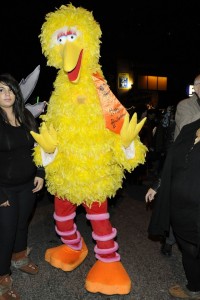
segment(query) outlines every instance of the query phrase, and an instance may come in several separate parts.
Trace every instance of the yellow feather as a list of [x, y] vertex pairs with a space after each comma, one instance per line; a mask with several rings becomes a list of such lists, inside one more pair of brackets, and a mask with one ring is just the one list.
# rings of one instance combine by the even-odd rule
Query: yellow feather
[[53, 131], [54, 139], [51, 135], [47, 128], [45, 123], [43, 123], [41, 128], [41, 132], [40, 134], [43, 138], [43, 139], [48, 146], [48, 151], [46, 152], [51, 153], [53, 153], [54, 152], [57, 145], [57, 135], [56, 135], [54, 130], [53, 129], [52, 125], [50, 126], [51, 130], [52, 133]]
[[35, 141], [42, 147], [45, 152], [49, 152], [47, 151], [48, 149], [48, 145], [46, 141], [43, 136], [42, 136], [39, 134], [32, 131], [30, 132]]
[[[47, 141], [53, 143], [50, 137], [58, 144], [58, 152], [53, 162], [45, 167], [46, 181], [47, 188], [50, 193], [63, 199], [67, 199], [72, 203], [79, 205], [84, 203], [89, 206], [95, 201], [102, 203], [107, 198], [113, 197], [118, 189], [122, 187], [125, 170], [129, 172], [133, 171], [138, 165], [144, 163], [147, 149], [141, 142], [137, 135], [134, 140], [135, 150], [135, 155], [133, 159], [127, 159], [122, 148], [122, 135], [125, 140], [127, 131], [133, 135], [132, 129], [137, 125], [137, 116], [133, 117], [129, 125], [129, 113], [125, 118], [123, 126], [120, 135], [110, 131], [105, 126], [105, 122], [97, 91], [92, 78], [93, 74], [98, 73], [104, 78], [99, 59], [100, 58], [101, 30], [99, 25], [95, 20], [92, 13], [80, 7], [76, 8], [71, 4], [62, 6], [46, 16], [41, 32], [40, 39], [43, 53], [47, 59], [47, 65], [59, 69], [57, 77], [54, 83], [54, 90], [51, 95], [47, 109], [47, 113], [42, 118], [48, 129], [48, 134], [44, 130], [46, 139], [40, 137], [39, 141], [48, 148]], [[77, 30], [77, 35], [76, 42], [83, 50], [83, 55], [80, 64], [81, 69], [79, 81], [75, 84], [70, 82], [66, 73], [63, 69], [63, 57], [60, 52], [61, 47], [57, 43], [57, 38], [56, 34], [60, 28], [65, 28]], [[39, 165], [41, 162], [41, 155], [39, 150], [39, 146], [36, 146], [34, 154], [34, 159]]]
[[147, 118], [146, 117], [142, 119], [136, 126], [134, 133], [134, 137], [136, 137], [139, 133], [143, 126], [146, 121]]

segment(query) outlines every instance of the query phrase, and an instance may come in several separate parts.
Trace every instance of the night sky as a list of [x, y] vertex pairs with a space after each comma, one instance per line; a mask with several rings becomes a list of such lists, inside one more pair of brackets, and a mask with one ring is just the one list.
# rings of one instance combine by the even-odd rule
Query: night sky
[[[131, 1], [121, 1], [121, 4], [114, 1], [73, 0], [75, 1], [69, 1], [75, 6], [81, 6], [93, 12], [94, 17], [100, 24], [102, 31], [102, 35], [101, 56], [100, 61], [105, 76], [116, 71], [116, 58], [128, 58], [133, 66], [138, 68], [146, 66], [146, 70], [150, 72], [156, 71], [158, 76], [167, 76], [171, 78], [172, 86], [175, 90], [185, 90], [187, 84], [192, 83], [194, 78], [200, 71], [200, 23], [199, 10], [200, 6], [199, 1], [186, 1], [185, 5], [182, 1]], [[30, 73], [37, 65], [41, 65], [41, 72], [39, 81], [37, 87], [41, 96], [48, 96], [52, 89], [52, 84], [56, 76], [57, 70], [51, 67], [46, 67], [46, 58], [42, 55], [40, 42], [38, 37], [46, 14], [69, 2], [57, 1], [34, 0], [25, 2], [23, 1], [4, 1], [1, 7], [0, 24], [1, 32], [0, 37], [1, 41], [0, 50], [0, 55], [1, 63], [0, 72], [9, 72], [15, 76], [19, 81]], [[108, 7], [103, 3], [107, 1]]]

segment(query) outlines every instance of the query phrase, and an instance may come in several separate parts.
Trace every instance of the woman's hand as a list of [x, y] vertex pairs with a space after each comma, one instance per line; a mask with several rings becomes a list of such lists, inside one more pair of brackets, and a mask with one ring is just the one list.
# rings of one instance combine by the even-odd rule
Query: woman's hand
[[35, 177], [34, 179], [34, 183], [35, 187], [32, 191], [33, 191], [33, 193], [40, 191], [43, 187], [44, 181], [44, 179], [39, 177]]
[[5, 207], [10, 206], [10, 204], [8, 200], [7, 201], [1, 204], [0, 207]]
[[151, 202], [154, 198], [157, 192], [151, 188], [150, 187], [145, 196], [145, 199], [146, 203], [149, 202]]

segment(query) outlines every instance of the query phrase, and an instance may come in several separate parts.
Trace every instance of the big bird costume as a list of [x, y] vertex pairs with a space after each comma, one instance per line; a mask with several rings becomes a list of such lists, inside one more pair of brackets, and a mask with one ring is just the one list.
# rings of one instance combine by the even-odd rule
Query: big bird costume
[[57, 247], [46, 249], [45, 260], [55, 267], [67, 271], [71, 271], [80, 265], [88, 255], [88, 249], [75, 223], [76, 209], [78, 205], [83, 205], [86, 211], [86, 218], [90, 221], [92, 228], [92, 237], [96, 243], [94, 249], [96, 261], [86, 276], [85, 287], [88, 292], [99, 293], [110, 295], [115, 294], [128, 294], [131, 289], [131, 280], [122, 264], [118, 251], [118, 244], [115, 240], [118, 231], [112, 227], [109, 217], [107, 199], [114, 196], [117, 190], [121, 188], [125, 170], [130, 172], [140, 164], [144, 163], [147, 149], [141, 142], [138, 134], [144, 123], [145, 118], [137, 124], [137, 117], [135, 113], [130, 121], [126, 110], [112, 93], [107, 84], [99, 64], [100, 50], [100, 38], [102, 33], [99, 25], [95, 20], [92, 13], [81, 7], [76, 8], [71, 4], [63, 5], [55, 11], [47, 14], [41, 30], [40, 39], [43, 53], [47, 59], [47, 65], [53, 66], [59, 70], [54, 85], [54, 90], [50, 98], [46, 114], [42, 116], [42, 122], [39, 134], [31, 132], [37, 143], [34, 154], [34, 159], [37, 165], [44, 165], [46, 172], [46, 183], [48, 191], [55, 196], [54, 207], [54, 215], [56, 232], [61, 238], [62, 244]]

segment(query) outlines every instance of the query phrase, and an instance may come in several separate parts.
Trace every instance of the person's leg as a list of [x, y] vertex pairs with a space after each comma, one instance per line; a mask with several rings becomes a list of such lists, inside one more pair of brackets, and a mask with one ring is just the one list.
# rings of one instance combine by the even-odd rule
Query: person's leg
[[109, 295], [116, 294], [129, 294], [131, 287], [131, 280], [128, 274], [122, 264], [120, 260], [120, 256], [117, 251], [118, 251], [118, 244], [115, 239], [117, 234], [116, 228], [113, 228], [110, 219], [110, 215], [108, 212], [108, 204], [106, 199], [103, 203], [93, 202], [90, 207], [86, 205], [84, 205], [86, 212], [87, 212], [86, 217], [90, 222], [92, 227], [92, 236], [96, 243], [94, 248], [95, 256], [97, 260], [88, 273], [86, 277], [85, 288], [90, 292], [94, 293], [98, 292]]
[[169, 236], [166, 237], [165, 243], [170, 245], [173, 246], [176, 242], [176, 241], [173, 231], [172, 227], [170, 225]]
[[166, 238], [164, 242], [161, 247], [161, 253], [166, 256], [171, 256], [172, 254], [172, 247], [176, 242], [176, 241], [173, 231], [172, 227], [170, 226], [169, 234]]
[[11, 263], [11, 259], [15, 238], [17, 225], [19, 208], [17, 199], [13, 190], [12, 192], [8, 189], [5, 190], [6, 194], [8, 195], [8, 199], [10, 203], [10, 206], [4, 207], [0, 207], [0, 294], [3, 299], [14, 299], [18, 300], [20, 298], [18, 294], [12, 287], [12, 280], [10, 276], [11, 273], [10, 268]]
[[55, 197], [54, 204], [55, 211], [54, 216], [54, 218], [56, 222], [56, 226], [55, 228], [57, 233], [60, 237], [63, 243], [75, 250], [81, 250], [82, 246], [82, 238], [80, 233], [77, 229], [77, 227], [74, 220], [76, 216], [76, 212], [77, 206], [73, 204], [67, 200], [63, 200], [57, 197]]
[[56, 222], [55, 228], [56, 232], [60, 237], [63, 243], [62, 245], [47, 249], [45, 253], [45, 260], [55, 267], [63, 270], [64, 271], [71, 271], [78, 267], [84, 260], [88, 254], [88, 250], [83, 238], [77, 228], [75, 221], [77, 205], [73, 204], [66, 199], [62, 199], [55, 196], [54, 203], [54, 218]]
[[28, 274], [33, 275], [37, 274], [39, 270], [37, 265], [32, 262], [29, 256], [31, 249], [27, 247], [28, 237], [28, 228], [35, 204], [36, 196], [32, 191], [33, 187], [34, 189], [33, 181], [17, 187], [17, 198], [19, 205], [19, 214], [17, 227], [16, 231], [16, 235], [11, 262], [12, 266]]
[[177, 238], [178, 243], [179, 243], [182, 254], [182, 262], [186, 277], [188, 282], [187, 287], [189, 290], [194, 291], [200, 291], [200, 261], [199, 250], [197, 246], [197, 245], [192, 244], [185, 241], [179, 238]]
[[176, 237], [177, 242], [179, 245], [182, 255], [182, 262], [185, 273], [186, 278], [188, 282], [186, 286], [175, 285], [169, 289], [169, 293], [173, 296], [177, 298], [186, 299], [200, 299], [200, 263], [199, 248], [195, 245], [188, 242], [178, 237]]
[[118, 248], [118, 243], [114, 240], [117, 234], [117, 233], [116, 229], [112, 227], [110, 220], [110, 216], [108, 212], [108, 202], [107, 200], [100, 204], [97, 202], [93, 202], [91, 206], [89, 207], [86, 205], [82, 205], [84, 206], [87, 213], [86, 218], [90, 221], [93, 231], [92, 235], [94, 240], [96, 241], [96, 245], [94, 249], [96, 258], [105, 262], [115, 261], [119, 261], [120, 260], [120, 256], [117, 252]]
[[10, 206], [4, 207], [0, 207], [0, 276], [7, 275], [5, 274], [10, 274], [10, 269], [11, 259], [15, 238], [17, 225], [18, 217], [18, 213], [19, 209], [18, 202], [15, 195], [10, 193], [9, 194], [8, 199], [10, 203]]
[[28, 231], [29, 222], [33, 212], [35, 204], [36, 199], [36, 195], [32, 192], [33, 187], [34, 189], [33, 181], [32, 181], [28, 183], [19, 187], [18, 186], [17, 200], [18, 198], [19, 208], [19, 213], [18, 224], [16, 233], [16, 237], [13, 252], [15, 252], [16, 253], [27, 249]]

